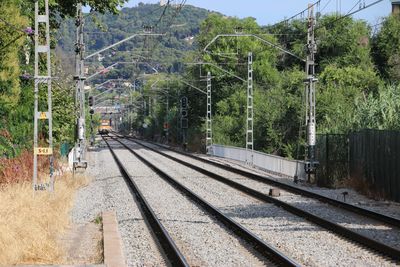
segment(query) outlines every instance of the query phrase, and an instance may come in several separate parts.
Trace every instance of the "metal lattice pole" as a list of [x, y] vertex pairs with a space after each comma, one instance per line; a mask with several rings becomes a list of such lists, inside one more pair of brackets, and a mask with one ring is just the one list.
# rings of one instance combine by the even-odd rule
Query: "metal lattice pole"
[[306, 72], [307, 76], [306, 83], [306, 107], [307, 111], [306, 115], [307, 131], [307, 144], [308, 148], [307, 155], [306, 173], [307, 173], [310, 181], [310, 175], [315, 173], [318, 163], [315, 158], [316, 132], [316, 115], [315, 104], [316, 106], [315, 97], [315, 83], [318, 81], [315, 77], [315, 55], [317, 51], [317, 45], [315, 41], [315, 37], [314, 33], [315, 27], [315, 23], [314, 12], [313, 7], [310, 7], [308, 17], [308, 28], [307, 45], [308, 53], [306, 63]]
[[253, 141], [253, 114], [254, 116], [253, 107], [253, 59], [252, 52], [248, 52], [248, 70], [247, 93], [247, 106], [246, 133], [246, 147], [247, 155], [246, 162], [250, 164], [254, 163], [253, 162], [253, 148], [254, 150]]
[[211, 111], [212, 105], [212, 100], [211, 95], [212, 91], [211, 78], [211, 74], [209, 71], [207, 74], [207, 92], [206, 90], [207, 96], [207, 107], [206, 126], [206, 152], [208, 153], [212, 153], [212, 143], [213, 145], [212, 136], [212, 109]]
[[[34, 154], [33, 187], [34, 190], [44, 190], [47, 188], [51, 191], [54, 191], [53, 163], [53, 150], [52, 121], [52, 102], [51, 95], [52, 97], [51, 86], [51, 62], [50, 39], [49, 10], [48, 0], [44, 0], [44, 14], [40, 14], [39, 5], [39, 1], [35, 1], [35, 54], [34, 99]], [[49, 183], [39, 183], [38, 178], [38, 155], [45, 155], [50, 156], [50, 176]], [[48, 147], [39, 147], [38, 141], [39, 121], [47, 121], [48, 123]], [[41, 84], [47, 84], [47, 111], [39, 111], [39, 92]], [[46, 70], [41, 73], [39, 66], [39, 54], [46, 54]], [[41, 36], [42, 32], [40, 28], [44, 23], [45, 36]], [[43, 39], [45, 43], [42, 45]]]
[[166, 98], [167, 96], [166, 103], [166, 144], [170, 143], [169, 142], [169, 126], [170, 128], [169, 121], [169, 96], [167, 93]]
[[74, 78], [76, 81], [76, 91], [75, 102], [77, 110], [77, 141], [75, 149], [74, 160], [74, 169], [80, 167], [87, 168], [87, 163], [85, 159], [86, 142], [85, 133], [86, 128], [85, 115], [85, 100], [84, 83], [85, 79], [84, 66], [84, 54], [85, 50], [84, 37], [84, 21], [82, 9], [82, 4], [78, 2], [77, 6], [76, 27], [77, 25], [76, 37], [76, 45], [75, 49], [76, 55], [76, 74]]

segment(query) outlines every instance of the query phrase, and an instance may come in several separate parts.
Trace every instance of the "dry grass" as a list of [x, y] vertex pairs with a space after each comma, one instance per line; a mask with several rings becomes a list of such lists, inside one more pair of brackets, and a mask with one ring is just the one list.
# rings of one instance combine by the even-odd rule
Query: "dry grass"
[[363, 179], [358, 177], [350, 177], [348, 178], [343, 180], [340, 186], [352, 188], [353, 189], [359, 193], [367, 197], [368, 198], [376, 200], [381, 200], [386, 198], [384, 193], [382, 192], [377, 188], [373, 186]]
[[69, 212], [73, 203], [73, 199], [76, 189], [88, 183], [87, 178], [77, 176], [74, 178], [68, 174], [56, 180], [55, 187], [55, 192], [52, 194], [45, 191], [39, 191], [33, 194], [32, 186], [30, 182], [23, 182], [4, 185], [0, 190], [0, 265], [29, 264], [60, 264], [63, 256], [63, 250], [60, 246], [57, 241], [59, 237], [69, 224]]
[[[9, 159], [0, 158], [0, 184], [19, 183], [26, 181], [31, 181], [33, 173], [33, 153], [30, 151], [24, 150], [18, 157]], [[50, 163], [48, 157], [43, 157], [38, 157], [38, 170], [49, 170]], [[54, 168], [57, 169], [59, 168], [57, 157], [54, 162]]]

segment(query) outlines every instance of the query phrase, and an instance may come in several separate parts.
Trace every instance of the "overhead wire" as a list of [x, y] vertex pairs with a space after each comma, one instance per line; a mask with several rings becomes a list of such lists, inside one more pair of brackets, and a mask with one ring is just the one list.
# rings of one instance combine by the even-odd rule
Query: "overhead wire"
[[320, 29], [324, 27], [331, 26], [337, 22], [341, 20], [351, 16], [355, 14], [371, 7], [385, 0], [377, 0], [372, 3], [359, 8], [359, 9], [355, 11], [351, 11], [355, 8], [354, 7], [348, 12], [345, 15], [341, 16], [334, 20], [330, 22], [326, 25], [322, 25], [322, 24], [315, 27], [315, 31], [316, 30]]
[[[182, 2], [178, 5], [176, 7], [176, 11], [172, 14], [171, 14], [170, 18], [167, 22], [165, 27], [163, 28], [168, 29], [169, 29], [171, 25], [172, 25], [179, 16], [180, 13], [187, 1], [186, 0], [182, 0]], [[157, 45], [157, 42], [153, 42], [153, 45], [150, 45], [148, 46], [152, 48], [149, 48], [148, 53], [149, 56], [152, 56]], [[167, 16], [167, 9], [164, 9], [165, 12], [163, 12], [162, 16]], [[169, 0], [166, 5], [166, 7], [171, 5], [171, 1]], [[157, 24], [154, 26], [155, 28], [159, 26], [159, 24]], [[171, 33], [169, 33], [169, 37], [169, 41], [171, 37]], [[161, 20], [157, 21], [160, 23], [163, 21]], [[159, 37], [158, 40], [161, 40], [162, 37]], [[161, 29], [164, 27], [158, 27]]]
[[287, 23], [291, 20], [299, 16], [300, 15], [301, 15], [308, 11], [309, 9], [315, 7], [313, 6], [318, 6], [322, 0], [318, 0], [318, 1], [312, 4], [305, 9], [288, 18], [289, 19], [285, 19], [271, 26], [275, 26], [283, 23]]
[[[377, 0], [367, 5], [360, 6], [358, 10], [353, 11], [356, 6], [362, 1], [358, 0], [356, 4], [344, 15], [341, 16], [327, 23], [318, 25], [313, 29], [316, 31], [320, 29], [325, 28], [329, 29], [335, 26], [336, 23], [344, 19], [367, 9], [385, 0]], [[308, 34], [306, 33], [304, 33], [298, 36], [304, 37]], [[326, 7], [327, 6], [323, 7], [326, 8]]]

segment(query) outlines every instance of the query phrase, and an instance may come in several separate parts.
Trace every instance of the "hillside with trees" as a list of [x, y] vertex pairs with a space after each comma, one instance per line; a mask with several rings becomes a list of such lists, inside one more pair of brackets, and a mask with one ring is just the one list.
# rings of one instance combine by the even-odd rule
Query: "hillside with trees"
[[[253, 18], [237, 19], [191, 6], [167, 9], [163, 16], [164, 9], [158, 5], [140, 3], [136, 8], [124, 8], [119, 12], [114, 8], [123, 1], [99, 1], [89, 1], [93, 8], [93, 12], [86, 14], [87, 54], [133, 34], [148, 31], [167, 34], [161, 37], [139, 37], [87, 62], [90, 74], [119, 61], [136, 63], [117, 68], [95, 80], [93, 84], [113, 78], [126, 78], [138, 86], [136, 92], [125, 92], [125, 103], [132, 98], [136, 106], [124, 120], [124, 125], [141, 132], [147, 136], [163, 135], [163, 123], [168, 120], [171, 126], [171, 138], [179, 143], [178, 120], [178, 98], [184, 95], [189, 97], [190, 140], [199, 148], [204, 135], [205, 107], [205, 97], [182, 83], [182, 79], [199, 88], [205, 88], [204, 75], [209, 70], [213, 76], [213, 118], [214, 142], [243, 147], [245, 138], [245, 106], [246, 84], [213, 67], [192, 64], [200, 61], [212, 63], [239, 77], [247, 78], [247, 54], [252, 51], [254, 57], [255, 121], [255, 149], [292, 158], [302, 158], [305, 140], [304, 66], [298, 59], [283, 54], [276, 49], [251, 37], [239, 38], [222, 38], [209, 47], [210, 53], [204, 53], [202, 48], [218, 34], [240, 32], [255, 34], [294, 53], [301, 58], [305, 58], [306, 20], [298, 20], [267, 26], [259, 26]], [[317, 59], [317, 126], [318, 133], [345, 133], [364, 128], [389, 129], [398, 130], [400, 126], [399, 82], [400, 16], [388, 16], [378, 30], [374, 31], [365, 21], [329, 14], [319, 17], [316, 34], [318, 44]], [[22, 78], [32, 74], [32, 39], [20, 31], [31, 24], [29, 15], [33, 8], [22, 0], [1, 4], [3, 12], [0, 17], [13, 25], [0, 29], [2, 51], [0, 64], [1, 90], [0, 111], [2, 115], [1, 147], [3, 156], [9, 157], [15, 155], [20, 149], [31, 146], [33, 93], [32, 80]], [[75, 13], [70, 5], [64, 1], [53, 2], [52, 8], [60, 12], [52, 18], [52, 37], [58, 44], [54, 62], [55, 76], [62, 78], [55, 82], [54, 90], [55, 102], [55, 137], [57, 144], [64, 142], [73, 143], [74, 134], [73, 89], [75, 27], [73, 19], [67, 19]], [[159, 89], [170, 89], [170, 111], [166, 115], [165, 94], [158, 94], [150, 87], [155, 81]], [[140, 74], [149, 74], [144, 78], [140, 78]], [[7, 45], [16, 39], [14, 46]]]
[[[181, 9], [177, 6], [166, 9], [160, 5], [139, 3], [137, 7], [129, 8], [123, 8], [117, 15], [111, 13], [101, 14], [94, 12], [86, 14], [85, 27], [86, 54], [96, 51], [134, 34], [155, 33], [165, 33], [165, 36], [139, 36], [99, 56], [88, 62], [91, 71], [101, 67], [106, 67], [116, 62], [131, 62], [137, 59], [147, 62], [161, 72], [181, 72], [181, 61], [187, 52], [196, 50], [197, 45], [194, 41], [194, 37], [199, 34], [200, 24], [211, 12], [204, 9], [188, 5]], [[72, 56], [75, 48], [76, 28], [75, 23], [73, 19], [61, 22], [58, 38], [58, 44], [62, 54]], [[146, 66], [125, 65], [123, 69], [115, 70], [111, 77], [129, 78], [135, 72], [146, 69]]]
[[[400, 130], [399, 77], [389, 73], [398, 73], [396, 59], [399, 55], [399, 40], [389, 37], [390, 33], [398, 31], [399, 16], [388, 16], [378, 31], [374, 35], [371, 28], [365, 21], [353, 19], [349, 17], [342, 18], [329, 14], [319, 18], [316, 35], [318, 44], [317, 59], [317, 75], [319, 80], [317, 86], [317, 133], [346, 133], [366, 128]], [[304, 78], [304, 64], [297, 59], [283, 54], [276, 49], [250, 37], [221, 39], [210, 47], [211, 53], [203, 53], [203, 48], [219, 33], [234, 33], [240, 27], [244, 33], [256, 34], [293, 52], [301, 58], [305, 58], [306, 21], [296, 20], [286, 24], [262, 27], [251, 18], [241, 19], [211, 15], [201, 25], [200, 32], [196, 39], [198, 43], [197, 51], [187, 56], [186, 62], [200, 61], [212, 63], [239, 77], [247, 79], [247, 53], [252, 51], [254, 56], [255, 102], [255, 149], [291, 158], [304, 158], [305, 129]], [[197, 87], [205, 89], [205, 82], [198, 80], [209, 70], [213, 76], [213, 127], [215, 143], [244, 147], [245, 143], [246, 93], [246, 84], [213, 67], [207, 66], [201, 67], [188, 64], [184, 71], [183, 76]], [[188, 95], [190, 106], [189, 113], [191, 140], [200, 140], [199, 134], [204, 136], [206, 100], [201, 94], [178, 83], [177, 95]], [[146, 130], [149, 136], [162, 133], [162, 123], [166, 117], [164, 104], [159, 103], [153, 112], [147, 111], [146, 124], [152, 126]], [[176, 118], [169, 113], [171, 125], [177, 125]], [[166, 82], [158, 87], [169, 87]], [[143, 118], [139, 116], [138, 127]], [[169, 106], [179, 105], [176, 101]]]

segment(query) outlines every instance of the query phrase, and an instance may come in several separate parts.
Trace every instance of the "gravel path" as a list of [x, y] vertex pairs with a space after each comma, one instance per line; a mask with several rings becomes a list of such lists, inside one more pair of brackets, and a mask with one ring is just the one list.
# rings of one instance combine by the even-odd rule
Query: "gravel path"
[[160, 219], [180, 250], [187, 259], [191, 266], [264, 266], [263, 258], [252, 249], [246, 250], [247, 244], [237, 238], [223, 226], [218, 223], [200, 208], [155, 174], [152, 170], [145, 166], [132, 154], [128, 150], [117, 149], [115, 151], [118, 157], [126, 167], [130, 175], [134, 177], [135, 181], [154, 211]]
[[165, 263], [153, 238], [151, 235], [138, 207], [134, 200], [109, 151], [102, 141], [102, 147], [89, 153], [88, 157], [90, 162], [88, 170], [88, 175], [94, 177], [93, 181], [87, 186], [79, 190], [76, 198], [74, 207], [71, 215], [74, 222], [81, 223], [92, 221], [103, 211], [110, 210], [116, 210], [118, 225], [123, 240], [124, 252], [128, 266], [165, 266]]
[[[335, 235], [281, 209], [271, 204], [262, 203], [235, 190], [223, 184], [213, 180], [184, 166], [178, 165], [172, 161], [158, 154], [142, 149], [137, 150], [156, 164], [162, 169], [175, 177], [186, 186], [193, 190], [236, 220], [268, 242], [274, 245], [285, 253], [304, 265], [313, 266], [392, 266], [392, 263]], [[133, 147], [139, 147], [128, 141], [123, 141]], [[186, 157], [185, 160], [190, 161]]]
[[[375, 220], [364, 217], [319, 201], [314, 199], [305, 197], [282, 190], [280, 190], [281, 196], [276, 198], [280, 200], [328, 220], [350, 229], [358, 233], [396, 248], [400, 250], [400, 228], [385, 225]], [[163, 150], [164, 153], [186, 161], [200, 167], [211, 171], [231, 180], [268, 195], [270, 189], [275, 188], [266, 184], [259, 182], [220, 168], [168, 150]], [[151, 144], [148, 144], [155, 148], [159, 148]]]

